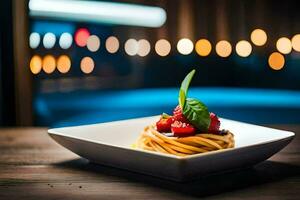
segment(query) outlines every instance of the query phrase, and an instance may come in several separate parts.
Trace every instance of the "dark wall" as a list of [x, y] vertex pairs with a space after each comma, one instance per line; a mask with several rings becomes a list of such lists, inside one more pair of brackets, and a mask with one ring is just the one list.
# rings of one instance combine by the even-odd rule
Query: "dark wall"
[[0, 37], [0, 126], [10, 126], [15, 124], [15, 118], [16, 120], [15, 112], [14, 89], [14, 78], [13, 51], [13, 47], [12, 10], [12, 1], [8, 0], [0, 1], [0, 22], [1, 26]]

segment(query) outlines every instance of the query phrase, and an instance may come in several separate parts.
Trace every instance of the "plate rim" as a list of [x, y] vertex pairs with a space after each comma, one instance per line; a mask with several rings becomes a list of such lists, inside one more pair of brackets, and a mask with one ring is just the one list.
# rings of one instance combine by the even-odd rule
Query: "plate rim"
[[98, 123], [86, 125], [73, 126], [54, 128], [48, 129], [47, 131], [51, 138], [60, 144], [53, 136], [59, 136], [91, 143], [99, 145], [103, 145], [108, 147], [112, 147], [114, 148], [132, 151], [137, 151], [142, 153], [151, 154], [158, 156], [168, 157], [169, 158], [179, 160], [187, 160], [210, 155], [223, 153], [227, 152], [234, 151], [251, 147], [260, 146], [260, 145], [269, 144], [279, 141], [284, 140], [290, 140], [292, 141], [295, 136], [295, 133], [290, 131], [271, 128], [243, 122], [228, 119], [224, 118], [220, 118], [226, 120], [245, 124], [255, 126], [271, 129], [283, 131], [289, 134], [289, 135], [284, 137], [280, 139], [273, 139], [269, 141], [261, 142], [245, 146], [218, 150], [208, 152], [189, 155], [182, 157], [170, 154], [166, 154], [158, 152], [144, 150], [135, 148], [125, 147], [120, 146], [103, 142], [89, 139], [84, 139], [76, 136], [61, 134], [63, 133], [58, 132], [60, 128], [61, 129], [83, 127], [99, 125], [105, 125], [127, 121], [135, 120], [139, 119], [140, 120], [155, 117], [159, 115], [156, 115], [152, 116], [137, 118], [121, 120], [114, 121], [102, 123]]

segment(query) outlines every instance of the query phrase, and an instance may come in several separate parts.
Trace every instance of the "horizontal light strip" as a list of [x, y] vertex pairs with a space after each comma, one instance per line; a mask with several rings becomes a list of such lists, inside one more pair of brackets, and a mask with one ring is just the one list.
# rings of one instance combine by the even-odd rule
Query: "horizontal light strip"
[[160, 27], [165, 23], [166, 19], [166, 13], [164, 9], [159, 7], [148, 6], [131, 4], [120, 3], [100, 2], [94, 1], [72, 0], [30, 0], [29, 3], [30, 16], [37, 17], [45, 17], [58, 19], [78, 21], [93, 22], [111, 24], [127, 25], [149, 27]]

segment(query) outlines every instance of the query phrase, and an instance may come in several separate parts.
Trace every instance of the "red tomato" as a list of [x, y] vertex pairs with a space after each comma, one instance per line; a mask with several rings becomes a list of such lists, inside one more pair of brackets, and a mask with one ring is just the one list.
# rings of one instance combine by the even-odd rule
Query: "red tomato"
[[171, 130], [174, 135], [175, 136], [182, 137], [194, 135], [196, 130], [191, 124], [179, 121], [175, 121], [175, 122], [171, 124]]
[[171, 132], [171, 124], [173, 123], [173, 119], [172, 117], [166, 118], [162, 118], [162, 116], [158, 122], [156, 122], [156, 127], [157, 131], [162, 132]]

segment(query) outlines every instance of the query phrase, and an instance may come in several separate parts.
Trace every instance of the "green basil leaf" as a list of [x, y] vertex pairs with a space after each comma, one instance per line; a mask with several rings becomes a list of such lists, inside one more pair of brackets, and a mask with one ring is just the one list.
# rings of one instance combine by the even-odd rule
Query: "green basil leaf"
[[162, 113], [161, 117], [164, 119], [167, 119], [171, 117], [171, 116], [166, 113]]
[[186, 96], [183, 90], [181, 89], [180, 88], [179, 94], [179, 98], [178, 101], [179, 99], [179, 104], [181, 108], [183, 108], [185, 104]]
[[182, 82], [181, 85], [179, 92], [179, 104], [181, 108], [184, 108], [185, 100], [187, 96], [189, 86], [192, 79], [195, 73], [195, 70], [192, 70], [189, 74], [188, 73]]
[[183, 112], [184, 116], [188, 119], [188, 121], [198, 129], [201, 131], [207, 131], [209, 127], [210, 123], [210, 116], [207, 107], [203, 103], [196, 99], [192, 98], [187, 98], [185, 102], [185, 107], [184, 105]]

